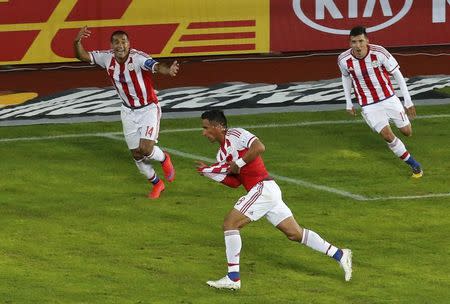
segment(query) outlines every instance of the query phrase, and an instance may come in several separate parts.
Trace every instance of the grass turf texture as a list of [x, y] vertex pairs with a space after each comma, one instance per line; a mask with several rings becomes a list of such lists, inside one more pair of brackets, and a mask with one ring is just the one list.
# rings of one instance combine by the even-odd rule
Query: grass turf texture
[[[0, 191], [0, 297], [3, 303], [332, 303], [447, 303], [450, 296], [448, 229], [450, 225], [449, 208], [450, 197], [442, 197], [402, 200], [359, 201], [334, 194], [279, 181], [284, 197], [300, 224], [317, 232], [335, 245], [351, 248], [354, 252], [354, 278], [347, 284], [336, 262], [310, 249], [290, 241], [263, 219], [242, 229], [241, 275], [243, 286], [239, 293], [208, 288], [204, 281], [221, 277], [227, 272], [221, 224], [224, 216], [244, 191], [230, 189], [195, 174], [194, 160], [172, 155], [178, 176], [158, 201], [149, 201], [145, 196], [149, 187], [134, 165], [123, 141], [98, 137], [76, 137], [33, 141], [0, 142], [1, 163]], [[395, 157], [377, 135], [372, 133], [364, 123], [249, 129], [258, 135], [267, 147], [264, 156], [267, 168], [275, 174], [307, 181], [371, 197], [418, 195], [449, 192], [450, 117], [414, 120], [412, 138], [401, 137], [411, 152], [423, 165], [426, 174], [419, 180], [411, 180], [409, 168]], [[121, 131], [120, 123], [91, 123], [87, 124], [6, 127], [0, 128], [0, 138], [7, 138]], [[330, 120], [352, 120], [342, 112], [267, 114], [229, 117], [229, 126], [238, 126]], [[162, 133], [159, 137], [161, 146], [213, 159], [217, 146], [206, 141], [199, 130], [186, 132]], [[185, 128], [200, 128], [200, 119], [172, 119], [162, 121], [162, 130]], [[450, 114], [450, 106], [418, 107], [418, 114]], [[154, 166], [161, 175], [160, 165]]]
[[450, 97], [450, 87], [448, 86], [438, 89], [435, 89], [435, 90], [444, 95]]

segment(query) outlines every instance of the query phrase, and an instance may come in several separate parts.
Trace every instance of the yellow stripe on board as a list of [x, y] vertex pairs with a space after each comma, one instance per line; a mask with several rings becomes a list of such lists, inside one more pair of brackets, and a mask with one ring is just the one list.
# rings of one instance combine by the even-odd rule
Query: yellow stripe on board
[[11, 93], [2, 95], [0, 91], [0, 108], [8, 106], [13, 105], [21, 104], [38, 96], [38, 94], [33, 92], [17, 93]]
[[[269, 52], [270, 45], [270, 0], [230, 0], [222, 1], [200, 0], [133, 0], [120, 19], [106, 20], [65, 21], [76, 4], [78, 0], [60, 0], [47, 22], [37, 23], [0, 24], [0, 32], [41, 30], [21, 61], [4, 61], [0, 64], [26, 64], [33, 63], [66, 62], [72, 60], [56, 55], [52, 50], [52, 41], [59, 29], [78, 29], [85, 25], [89, 27], [132, 26], [147, 25], [178, 24], [177, 28], [164, 47], [160, 54], [152, 54], [153, 57], [176, 57], [182, 55], [234, 54], [241, 53], [264, 53]], [[174, 53], [173, 50], [188, 45], [187, 41], [180, 41], [183, 36], [205, 33], [223, 33], [244, 32], [255, 31], [255, 38], [239, 38], [235, 41], [231, 39], [212, 39], [209, 43], [218, 44], [255, 43], [254, 49], [249, 51], [190, 52], [182, 53]], [[190, 24], [198, 23], [238, 21], [241, 20], [255, 20], [254, 26], [245, 26], [214, 28], [189, 28]], [[207, 40], [191, 42], [190, 46], [208, 44]], [[104, 1], [105, 6], [100, 12], [108, 9], [108, 1]], [[10, 1], [0, 0], [2, 4]], [[148, 43], [151, 43], [151, 36]]]

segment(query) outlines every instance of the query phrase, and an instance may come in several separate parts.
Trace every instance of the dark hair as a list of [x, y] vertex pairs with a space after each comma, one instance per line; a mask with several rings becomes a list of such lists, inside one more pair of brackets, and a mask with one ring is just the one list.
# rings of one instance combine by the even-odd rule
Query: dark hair
[[215, 122], [221, 125], [226, 128], [227, 128], [227, 120], [222, 110], [209, 110], [202, 113], [201, 117], [202, 119], [206, 119], [211, 122]]
[[110, 41], [113, 42], [113, 37], [117, 35], [125, 35], [127, 38], [128, 40], [129, 38], [128, 34], [124, 31], [120, 30], [117, 30], [115, 31], [111, 34]]
[[353, 28], [352, 28], [350, 32], [350, 37], [355, 36], [362, 35], [362, 34], [367, 37], [367, 35], [366, 28], [362, 26], [357, 26]]

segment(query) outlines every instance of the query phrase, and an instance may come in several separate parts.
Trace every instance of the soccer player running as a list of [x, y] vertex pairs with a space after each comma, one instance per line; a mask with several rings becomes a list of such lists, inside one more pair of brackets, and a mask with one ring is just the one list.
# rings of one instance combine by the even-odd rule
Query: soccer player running
[[157, 199], [165, 188], [165, 184], [157, 175], [149, 160], [161, 162], [165, 178], [169, 183], [175, 179], [175, 171], [168, 153], [162, 150], [156, 145], [159, 132], [161, 109], [152, 82], [152, 73], [160, 73], [165, 75], [176, 76], [180, 66], [175, 60], [170, 66], [157, 62], [148, 55], [140, 51], [130, 48], [130, 41], [127, 33], [123, 31], [114, 31], [111, 36], [111, 50], [87, 52], [82, 45], [81, 40], [90, 36], [91, 33], [85, 25], [78, 33], [74, 41], [74, 50], [76, 58], [82, 61], [98, 65], [106, 70], [122, 102], [121, 111], [121, 117], [125, 139], [129, 149], [139, 170], [149, 181], [154, 186], [148, 195], [149, 199]]
[[236, 289], [241, 288], [240, 273], [240, 253], [242, 244], [239, 230], [252, 221], [256, 221], [264, 217], [287, 236], [289, 240], [300, 243], [325, 254], [339, 262], [345, 273], [345, 280], [350, 281], [352, 273], [352, 252], [348, 249], [340, 249], [332, 245], [323, 239], [314, 231], [300, 227], [294, 218], [292, 212], [283, 201], [280, 189], [276, 183], [266, 170], [261, 154], [265, 151], [265, 145], [254, 135], [243, 128], [227, 128], [227, 118], [221, 110], [212, 110], [204, 112], [201, 116], [202, 120], [203, 134], [211, 142], [217, 142], [220, 146], [217, 155], [217, 163], [209, 166], [198, 160], [197, 171], [202, 175], [233, 188], [243, 185], [248, 192], [235, 203], [234, 207], [225, 218], [223, 225], [226, 255], [228, 264], [228, 272], [226, 276], [216, 281], [207, 281], [208, 285], [215, 288]]
[[[397, 61], [386, 49], [378, 45], [370, 44], [365, 27], [359, 26], [350, 30], [350, 46], [352, 47], [338, 56], [338, 65], [342, 74], [342, 80], [346, 102], [346, 111], [355, 117], [356, 112], [351, 99], [351, 91], [352, 85], [362, 112], [362, 116], [371, 129], [380, 134], [394, 154], [405, 162], [412, 168], [412, 178], [420, 178], [423, 174], [421, 166], [410, 154], [401, 140], [395, 136], [388, 121], [392, 120], [401, 133], [407, 136], [412, 136], [412, 128], [408, 117], [412, 119], [416, 118], [416, 112], [406, 85], [405, 79], [400, 71]], [[394, 76], [403, 96], [404, 104], [402, 104], [396, 95], [390, 80], [390, 75]]]

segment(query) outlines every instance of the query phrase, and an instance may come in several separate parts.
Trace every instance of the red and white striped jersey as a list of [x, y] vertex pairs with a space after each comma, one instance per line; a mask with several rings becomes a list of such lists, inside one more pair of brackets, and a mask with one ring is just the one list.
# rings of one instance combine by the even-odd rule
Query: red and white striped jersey
[[96, 64], [106, 69], [109, 76], [121, 99], [126, 106], [130, 108], [138, 108], [153, 103], [159, 103], [153, 87], [152, 75], [156, 61], [152, 59], [149, 55], [134, 49], [130, 49], [129, 55], [126, 61], [121, 64], [115, 59], [113, 50], [101, 51], [95, 51], [89, 52], [91, 59], [91, 64]]
[[363, 106], [379, 102], [388, 98], [395, 94], [390, 78], [390, 76], [399, 66], [396, 60], [386, 49], [379, 45], [369, 44], [367, 55], [361, 59], [356, 58], [352, 53], [350, 49], [342, 53], [338, 58], [338, 65], [343, 76], [350, 76], [352, 80], [355, 94], [360, 105]]
[[[246, 153], [253, 142], [257, 137], [245, 129], [239, 128], [229, 128], [226, 133], [224, 144], [220, 147], [216, 157], [218, 162], [222, 164], [228, 162], [235, 161]], [[248, 163], [240, 169], [240, 172], [237, 177], [248, 192], [255, 185], [269, 176], [264, 164], [263, 159], [259, 156], [252, 161]]]

